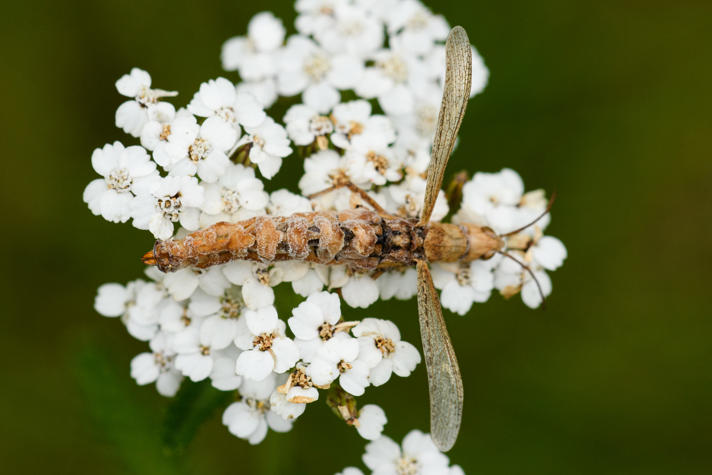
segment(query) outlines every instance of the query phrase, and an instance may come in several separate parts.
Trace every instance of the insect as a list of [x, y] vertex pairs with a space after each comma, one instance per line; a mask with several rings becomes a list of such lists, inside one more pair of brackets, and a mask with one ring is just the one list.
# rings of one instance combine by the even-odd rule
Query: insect
[[[156, 241], [154, 248], [143, 256], [143, 262], [168, 273], [189, 266], [203, 268], [235, 260], [250, 260], [267, 263], [286, 260], [296, 260], [329, 265], [345, 265], [356, 271], [371, 272], [374, 278], [386, 270], [416, 265], [418, 275], [417, 295], [420, 327], [429, 385], [431, 436], [440, 450], [447, 451], [454, 445], [460, 428], [463, 406], [463, 386], [457, 359], [447, 330], [428, 264], [432, 262], [468, 262], [479, 259], [488, 259], [498, 253], [515, 260], [505, 249], [505, 238], [531, 225], [548, 212], [549, 208], [530, 224], [510, 233], [498, 235], [490, 228], [467, 223], [459, 224], [429, 222], [442, 183], [445, 169], [464, 115], [471, 88], [471, 47], [465, 30], [460, 26], [451, 30], [446, 43], [446, 74], [444, 90], [426, 181], [426, 191], [420, 219], [407, 219], [387, 213], [363, 190], [349, 182], [342, 182], [316, 194], [321, 194], [345, 187], [358, 194], [373, 210], [362, 208], [331, 212], [324, 211], [294, 214], [290, 216], [260, 216], [234, 223], [221, 222], [178, 239]], [[527, 265], [517, 262], [534, 277]]]

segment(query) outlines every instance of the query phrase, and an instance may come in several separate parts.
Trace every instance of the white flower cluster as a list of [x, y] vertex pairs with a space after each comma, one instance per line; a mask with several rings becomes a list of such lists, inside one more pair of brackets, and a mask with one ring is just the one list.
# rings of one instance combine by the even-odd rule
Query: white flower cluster
[[[416, 0], [297, 0], [296, 34], [287, 37], [282, 22], [266, 11], [249, 21], [248, 34], [227, 40], [222, 49], [223, 68], [240, 74], [237, 84], [223, 77], [204, 82], [184, 109], [164, 101], [177, 93], [152, 88], [151, 75], [135, 67], [115, 83], [119, 94], [130, 98], [116, 110], [115, 125], [140, 140], [140, 145], [108, 144], [92, 153], [92, 166], [99, 175], [83, 192], [91, 212], [113, 222], [132, 222], [136, 228], [149, 230], [157, 240], [177, 237], [221, 221], [235, 222], [256, 216], [343, 209], [361, 205], [360, 198], [343, 186], [309, 199], [311, 195], [351, 182], [365, 190], [384, 208], [398, 217], [417, 218], [423, 203], [426, 174], [443, 88], [447, 22]], [[394, 323], [372, 318], [343, 322], [339, 296], [352, 307], [367, 307], [379, 299], [411, 299], [416, 293], [416, 270], [410, 267], [376, 275], [355, 272], [344, 266], [327, 266], [298, 262], [261, 263], [233, 262], [204, 270], [188, 269], [165, 275], [152, 268], [147, 272], [150, 279], [100, 286], [95, 309], [104, 316], [120, 317], [133, 337], [149, 342], [150, 350], [135, 357], [130, 372], [139, 384], [155, 383], [160, 394], [174, 395], [184, 377], [197, 381], [208, 379], [219, 390], [236, 391], [240, 398], [224, 412], [223, 422], [233, 434], [258, 444], [269, 428], [283, 432], [329, 386], [359, 397], [369, 385], [384, 385], [393, 373], [407, 377], [421, 359], [415, 348], [402, 340]], [[542, 303], [534, 280], [514, 258], [530, 267], [546, 295], [552, 290], [546, 271], [561, 266], [567, 251], [558, 239], [542, 235], [549, 216], [506, 240], [510, 259], [500, 256], [467, 264], [435, 264], [433, 270], [435, 285], [442, 290], [442, 306], [464, 315], [474, 302], [485, 302], [495, 288], [508, 297], [521, 291], [523, 301], [532, 308]], [[524, 193], [521, 178], [509, 169], [496, 174], [480, 173], [464, 185], [462, 206], [452, 220], [487, 225], [502, 235], [525, 224], [547, 207], [543, 192]], [[340, 406], [341, 416], [367, 439], [379, 438], [386, 416], [377, 405], [357, 409]], [[268, 193], [255, 170], [266, 180], [278, 173], [284, 159], [303, 160], [304, 173], [298, 181], [301, 196], [284, 189]], [[286, 321], [278, 317], [272, 287], [284, 282], [305, 299]], [[473, 96], [484, 88], [489, 73], [473, 47]], [[450, 212], [442, 190], [431, 218], [437, 222]], [[278, 100], [289, 108], [280, 122], [267, 115]]]
[[[335, 385], [354, 397], [363, 395], [366, 387], [384, 385], [392, 375], [408, 376], [420, 361], [420, 355], [414, 346], [400, 339], [398, 328], [391, 321], [369, 318], [358, 321], [343, 321], [338, 295], [327, 292], [314, 293], [294, 309], [287, 323], [278, 317], [274, 304], [274, 293], [267, 280], [272, 275], [289, 273], [286, 265], [260, 274], [262, 280], [255, 280], [249, 264], [239, 262], [217, 267], [200, 274], [192, 271], [167, 275], [154, 270], [147, 272], [153, 281], [136, 280], [125, 286], [113, 283], [100, 286], [95, 303], [96, 310], [104, 316], [121, 318], [130, 334], [139, 340], [148, 341], [151, 351], [137, 355], [131, 362], [131, 376], [141, 385], [155, 382], [159, 394], [174, 396], [184, 376], [195, 382], [209, 379], [215, 389], [238, 392], [239, 400], [228, 407], [223, 415], [223, 422], [231, 433], [254, 444], [261, 442], [269, 427], [276, 431], [287, 431], [310, 403], [319, 399], [319, 390]], [[372, 440], [380, 436], [387, 417], [377, 405], [366, 405], [346, 420], [365, 438]], [[287, 325], [294, 337], [287, 335]]]
[[[449, 466], [449, 458], [438, 450], [429, 435], [417, 430], [411, 430], [403, 440], [402, 447], [387, 436], [383, 436], [367, 444], [365, 453], [362, 458], [365, 465], [370, 469], [372, 474], [389, 474], [398, 475], [402, 474], [415, 475], [464, 475], [462, 468], [457, 465]], [[355, 467], [348, 467], [335, 475], [363, 475], [363, 471]]]
[[[437, 263], [433, 265], [433, 277], [435, 286], [442, 290], [441, 301], [444, 307], [461, 315], [467, 314], [474, 302], [484, 302], [488, 299], [494, 288], [507, 298], [521, 292], [522, 301], [532, 309], [542, 304], [541, 293], [547, 297], [552, 291], [551, 280], [545, 271], [552, 271], [560, 267], [567, 256], [566, 248], [558, 238], [542, 235], [550, 220], [550, 214], [546, 214], [533, 225], [513, 235], [506, 238], [506, 249], [514, 259], [498, 254], [487, 260], [479, 260], [466, 264]], [[511, 169], [504, 169], [498, 173], [477, 173], [463, 188], [463, 197], [460, 209], [452, 218], [455, 223], [472, 223], [491, 228], [500, 235], [516, 230], [532, 222], [547, 209], [547, 201], [542, 190], [524, 193], [524, 185], [519, 175]], [[528, 265], [541, 287], [541, 292], [531, 274], [524, 269], [520, 263]]]

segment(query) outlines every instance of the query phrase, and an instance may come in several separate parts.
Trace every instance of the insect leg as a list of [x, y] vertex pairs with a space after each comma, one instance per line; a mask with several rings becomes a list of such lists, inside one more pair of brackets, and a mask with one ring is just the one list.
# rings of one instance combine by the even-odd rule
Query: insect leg
[[388, 212], [379, 205], [367, 192], [350, 181], [347, 181], [342, 183], [336, 184], [328, 188], [307, 196], [308, 199], [312, 199], [325, 194], [329, 193], [338, 189], [346, 187], [352, 192], [359, 195], [365, 202], [373, 208], [376, 213], [383, 217], [392, 217], [392, 214]]

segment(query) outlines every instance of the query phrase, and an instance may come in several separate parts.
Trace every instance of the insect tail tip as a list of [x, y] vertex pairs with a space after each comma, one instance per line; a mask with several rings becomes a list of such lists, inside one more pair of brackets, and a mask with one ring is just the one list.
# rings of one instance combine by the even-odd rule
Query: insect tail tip
[[143, 263], [147, 265], [151, 265], [152, 266], [157, 264], [157, 260], [156, 259], [153, 251], [152, 250], [147, 252], [141, 258]]

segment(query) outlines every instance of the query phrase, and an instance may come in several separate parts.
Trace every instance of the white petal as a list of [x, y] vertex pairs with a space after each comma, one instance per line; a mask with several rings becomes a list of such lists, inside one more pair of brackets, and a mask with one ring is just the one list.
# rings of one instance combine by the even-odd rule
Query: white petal
[[248, 442], [252, 445], [256, 445], [263, 441], [268, 431], [268, 427], [264, 417], [261, 417], [257, 429], [247, 438]]
[[264, 380], [272, 371], [274, 367], [274, 360], [271, 354], [257, 350], [249, 350], [241, 353], [236, 362], [236, 373], [250, 379], [258, 381]]
[[264, 285], [253, 279], [245, 283], [242, 289], [242, 296], [248, 308], [253, 309], [258, 309], [263, 307], [272, 305], [274, 302], [274, 292], [270, 286]]
[[376, 470], [380, 466], [387, 464], [391, 464], [396, 460], [401, 457], [401, 453], [400, 446], [388, 437], [384, 436], [366, 445], [366, 451], [362, 458], [365, 465], [372, 470]]
[[118, 108], [115, 115], [115, 125], [127, 133], [135, 137], [139, 137], [140, 136], [144, 126], [147, 122], [148, 118], [146, 110], [139, 105], [135, 100], [123, 102]]
[[265, 333], [271, 333], [277, 327], [278, 321], [278, 315], [274, 306], [268, 306], [257, 310], [246, 310], [244, 314], [246, 323], [248, 328], [253, 335], [259, 335]]
[[291, 339], [285, 338], [275, 338], [272, 345], [272, 349], [275, 355], [274, 371], [277, 373], [283, 373], [293, 367], [299, 359], [299, 350], [296, 344]]
[[131, 366], [131, 377], [136, 380], [137, 384], [142, 385], [148, 384], [154, 381], [158, 378], [160, 371], [155, 361], [155, 355], [152, 353], [141, 353], [132, 359], [130, 366]]
[[468, 285], [461, 286], [454, 280], [445, 286], [441, 294], [441, 300], [442, 306], [460, 315], [465, 315], [470, 309], [475, 299], [475, 290]]
[[221, 266], [223, 272], [229, 281], [237, 285], [242, 285], [253, 277], [253, 264], [246, 261], [234, 261]]
[[202, 272], [198, 278], [200, 288], [209, 295], [216, 297], [221, 297], [226, 289], [231, 285], [227, 280], [224, 275], [218, 267], [212, 267]]
[[369, 375], [369, 381], [375, 386], [380, 386], [386, 383], [390, 379], [392, 372], [392, 359], [385, 358], [372, 369]]
[[177, 356], [175, 360], [175, 366], [186, 376], [195, 382], [200, 381], [208, 377], [212, 369], [213, 360], [210, 356], [195, 353], [191, 354], [182, 354]]
[[335, 362], [330, 359], [316, 357], [307, 368], [307, 373], [309, 377], [311, 377], [313, 384], [320, 386], [329, 384], [335, 380], [340, 374], [338, 369]]
[[393, 363], [393, 372], [399, 376], [407, 378], [421, 360], [418, 350], [411, 344], [407, 342], [401, 341], [395, 344], [396, 348], [395, 351], [391, 356]]
[[163, 282], [169, 292], [176, 300], [180, 301], [190, 297], [197, 288], [199, 282], [197, 277], [191, 269], [181, 269], [181, 270], [171, 273], [166, 274]]
[[324, 82], [314, 85], [309, 86], [303, 93], [303, 100], [305, 104], [321, 114], [326, 114], [340, 101], [340, 93], [332, 86]]
[[[292, 429], [292, 422], [282, 417], [276, 413], [271, 409], [266, 415], [266, 419], [268, 424], [270, 428], [276, 432], [286, 432]], [[291, 404], [290, 402], [286, 404]]]
[[257, 411], [252, 409], [243, 402], [236, 402], [228, 406], [224, 412], [222, 418], [223, 424], [227, 426], [229, 431], [236, 436], [242, 438], [247, 438], [257, 429], [262, 418]]
[[532, 250], [534, 259], [543, 267], [548, 270], [554, 270], [561, 266], [564, 260], [567, 256], [567, 251], [563, 243], [557, 238], [550, 236], [543, 236], [539, 241], [538, 245], [534, 246]]
[[106, 317], [116, 317], [122, 315], [126, 310], [126, 303], [129, 297], [129, 293], [125, 286], [115, 283], [108, 283], [99, 287], [95, 301], [94, 307], [97, 312]]
[[237, 321], [233, 319], [228, 319], [217, 316], [207, 318], [203, 321], [200, 327], [200, 339], [201, 343], [213, 349], [218, 350], [228, 347], [232, 342], [235, 336], [236, 331]]
[[372, 404], [370, 404], [363, 407], [359, 412], [357, 431], [364, 439], [371, 440], [375, 440], [379, 438], [383, 432], [383, 428], [387, 421], [384, 411], [379, 406]]
[[368, 276], [353, 276], [342, 289], [342, 294], [343, 298], [350, 306], [358, 308], [365, 308], [369, 306], [377, 300], [379, 295], [379, 291], [378, 286], [374, 280]]
[[164, 372], [160, 374], [156, 382], [156, 388], [159, 394], [168, 397], [173, 397], [177, 392], [184, 377], [177, 371], [171, 369], [170, 371]]

